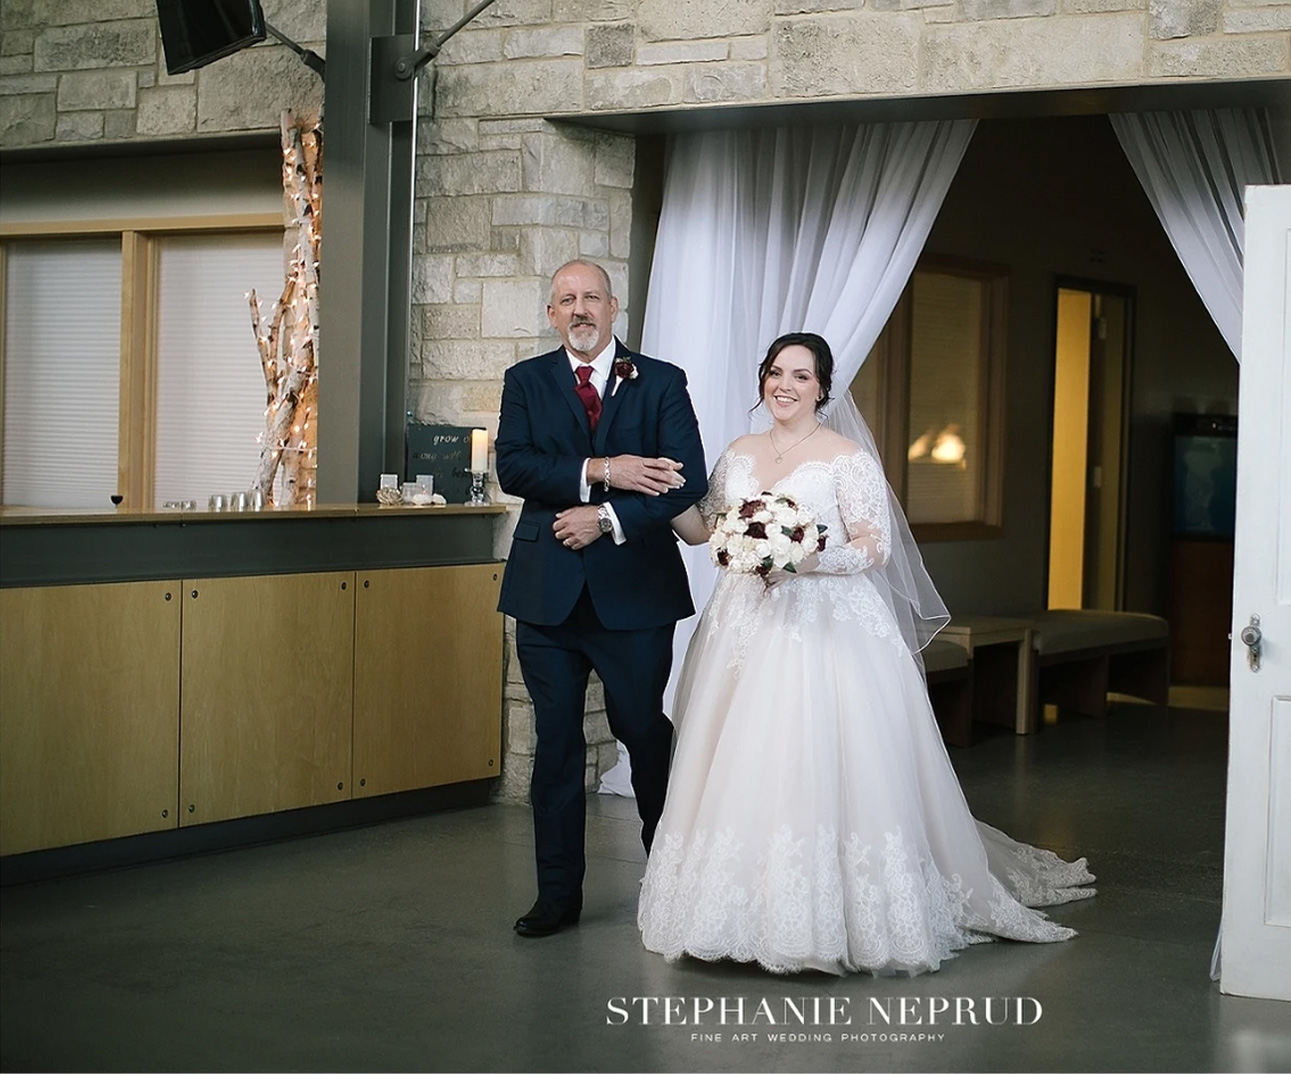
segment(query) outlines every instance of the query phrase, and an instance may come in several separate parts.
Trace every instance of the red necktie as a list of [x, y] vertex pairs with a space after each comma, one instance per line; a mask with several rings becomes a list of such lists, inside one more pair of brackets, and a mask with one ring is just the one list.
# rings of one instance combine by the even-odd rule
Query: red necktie
[[589, 364], [580, 364], [575, 370], [578, 382], [574, 390], [582, 402], [588, 418], [591, 431], [595, 433], [602, 410], [602, 404], [599, 394], [590, 381], [594, 368]]

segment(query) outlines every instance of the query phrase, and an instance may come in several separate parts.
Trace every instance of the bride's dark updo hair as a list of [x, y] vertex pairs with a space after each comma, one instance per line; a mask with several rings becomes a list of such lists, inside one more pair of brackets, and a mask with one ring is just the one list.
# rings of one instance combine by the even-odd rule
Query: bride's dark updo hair
[[790, 346], [799, 345], [808, 349], [814, 357], [815, 374], [821, 388], [822, 398], [814, 404], [817, 412], [830, 401], [834, 360], [830, 347], [826, 340], [818, 334], [806, 332], [796, 332], [782, 335], [772, 342], [758, 370], [759, 398], [753, 409], [762, 404], [765, 397], [765, 385], [774, 361], [781, 351]]

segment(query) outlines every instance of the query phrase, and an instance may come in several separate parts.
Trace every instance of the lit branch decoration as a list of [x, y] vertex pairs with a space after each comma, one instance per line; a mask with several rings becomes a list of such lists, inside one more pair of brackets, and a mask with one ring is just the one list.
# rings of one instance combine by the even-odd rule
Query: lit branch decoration
[[[296, 239], [282, 296], [274, 306], [266, 328], [262, 321], [259, 301], [254, 290], [247, 295], [268, 394], [260, 460], [253, 488], [261, 489], [267, 501], [282, 504], [313, 503], [316, 488], [319, 249], [321, 234], [322, 158], [322, 126], [298, 124], [289, 110], [282, 114], [283, 183]], [[279, 495], [275, 498], [273, 488], [280, 465], [282, 472]]]

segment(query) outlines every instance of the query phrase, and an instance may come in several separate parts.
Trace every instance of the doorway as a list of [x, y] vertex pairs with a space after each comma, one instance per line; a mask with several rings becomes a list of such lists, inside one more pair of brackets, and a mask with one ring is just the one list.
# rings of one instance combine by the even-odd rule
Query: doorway
[[1056, 285], [1050, 491], [1050, 528], [1047, 607], [1119, 610], [1124, 606], [1126, 486], [1129, 409], [1127, 405], [1131, 358], [1134, 288], [1094, 281], [1059, 279]]

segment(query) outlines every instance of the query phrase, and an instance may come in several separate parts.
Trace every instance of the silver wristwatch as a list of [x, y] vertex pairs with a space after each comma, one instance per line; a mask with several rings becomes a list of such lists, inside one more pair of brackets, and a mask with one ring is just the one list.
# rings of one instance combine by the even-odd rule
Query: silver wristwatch
[[602, 503], [598, 506], [597, 513], [598, 525], [599, 529], [602, 534], [611, 534], [614, 528], [613, 521], [609, 508], [607, 504]]

